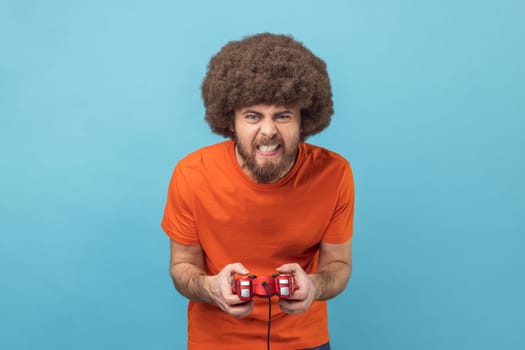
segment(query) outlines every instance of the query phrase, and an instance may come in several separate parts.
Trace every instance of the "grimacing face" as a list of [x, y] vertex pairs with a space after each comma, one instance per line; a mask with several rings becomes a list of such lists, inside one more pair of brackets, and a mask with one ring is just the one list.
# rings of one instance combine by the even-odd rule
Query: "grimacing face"
[[275, 182], [287, 174], [294, 164], [297, 155], [299, 143], [301, 142], [301, 113], [299, 108], [292, 108], [283, 106], [265, 105], [261, 104], [240, 108], [234, 112], [234, 140], [236, 144], [236, 156], [240, 166], [247, 175], [255, 181], [261, 183], [270, 183]]

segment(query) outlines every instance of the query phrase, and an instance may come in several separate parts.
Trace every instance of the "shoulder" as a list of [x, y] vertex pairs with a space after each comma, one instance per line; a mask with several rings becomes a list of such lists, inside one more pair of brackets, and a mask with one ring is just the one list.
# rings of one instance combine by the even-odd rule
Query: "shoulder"
[[207, 181], [208, 178], [217, 176], [224, 173], [231, 173], [229, 156], [229, 152], [233, 152], [233, 142], [229, 140], [203, 147], [188, 154], [178, 161], [173, 171], [172, 180], [178, 179], [188, 184], [197, 185]]
[[177, 163], [176, 168], [181, 171], [197, 171], [201, 169], [213, 168], [215, 166], [219, 165], [224, 162], [227, 155], [232, 146], [232, 141], [228, 140], [216, 144], [205, 146], [188, 154]]
[[349, 161], [341, 155], [335, 152], [322, 147], [306, 143], [301, 143], [300, 154], [296, 180], [297, 179], [298, 183], [323, 186], [326, 190], [330, 186], [335, 186], [335, 188], [342, 184], [347, 184], [352, 187], [353, 180], [353, 176]]
[[333, 167], [341, 169], [344, 168], [350, 168], [350, 163], [346, 158], [339, 154], [331, 150], [315, 145], [307, 143], [303, 143], [301, 146], [301, 150], [303, 153], [303, 161], [310, 167], [320, 168]]
[[345, 197], [349, 197], [353, 192], [354, 185], [353, 176], [349, 161], [343, 156], [331, 150], [311, 144], [303, 143], [300, 150], [301, 151], [300, 158], [294, 184], [296, 186], [304, 186], [318, 192], [320, 188], [324, 194], [337, 194], [332, 198], [338, 198], [342, 193]]

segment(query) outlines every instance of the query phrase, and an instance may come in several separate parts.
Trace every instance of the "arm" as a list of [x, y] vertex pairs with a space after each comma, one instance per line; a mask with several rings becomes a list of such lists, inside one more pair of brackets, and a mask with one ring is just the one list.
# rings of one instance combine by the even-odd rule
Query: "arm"
[[351, 239], [344, 243], [340, 244], [321, 243], [319, 265], [318, 272], [309, 276], [312, 280], [316, 291], [315, 300], [326, 300], [334, 297], [341, 293], [345, 288], [350, 278], [352, 267], [351, 255], [352, 243]]
[[232, 290], [235, 274], [246, 274], [249, 272], [242, 264], [238, 263], [226, 265], [217, 275], [211, 276], [207, 274], [204, 268], [204, 257], [202, 249], [200, 245], [193, 245], [191, 246], [183, 245], [171, 240], [170, 247], [171, 254], [170, 271], [175, 287], [182, 295], [192, 300], [202, 302], [210, 302], [215, 304], [220, 307], [223, 311], [235, 317], [240, 318], [247, 316], [252, 312], [253, 306], [253, 302], [246, 303], [240, 300], [238, 296]]
[[200, 245], [190, 245], [192, 246], [183, 245], [171, 240], [170, 245], [171, 258], [170, 265], [170, 271], [175, 288], [183, 295], [189, 299], [196, 301], [207, 302], [211, 302], [211, 298], [208, 291], [209, 279], [204, 269], [204, 262], [202, 249]]
[[293, 275], [297, 288], [294, 292], [292, 298], [285, 300], [280, 300], [280, 306], [283, 311], [289, 314], [298, 314], [306, 311], [310, 306], [314, 300], [326, 300], [335, 297], [345, 289], [351, 274], [351, 254], [352, 242], [350, 238], [347, 242], [339, 244], [334, 244], [321, 242], [318, 272], [311, 274], [307, 274], [297, 263], [286, 264], [279, 267], [277, 271], [281, 273], [288, 273]]

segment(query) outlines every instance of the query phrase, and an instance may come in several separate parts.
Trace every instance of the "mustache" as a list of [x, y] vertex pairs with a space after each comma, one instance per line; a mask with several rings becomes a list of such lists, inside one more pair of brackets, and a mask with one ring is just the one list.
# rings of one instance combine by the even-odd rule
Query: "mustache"
[[260, 145], [265, 146], [272, 145], [276, 143], [281, 144], [281, 145], [284, 144], [283, 139], [277, 136], [273, 136], [275, 137], [268, 138], [264, 138], [254, 141], [254, 146]]

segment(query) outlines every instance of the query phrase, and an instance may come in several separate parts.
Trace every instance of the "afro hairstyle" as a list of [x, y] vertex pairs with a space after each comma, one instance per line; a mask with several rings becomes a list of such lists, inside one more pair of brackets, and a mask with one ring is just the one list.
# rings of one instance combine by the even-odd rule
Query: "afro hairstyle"
[[232, 129], [235, 110], [254, 105], [261, 104], [297, 107], [301, 110], [302, 130], [302, 139], [321, 132], [329, 125], [333, 111], [331, 86], [325, 62], [316, 56], [312, 52], [291, 36], [267, 33], [262, 33], [246, 37], [239, 41], [230, 41], [210, 60], [202, 86], [202, 95], [206, 111], [205, 118], [214, 133], [227, 137], [234, 138]]

